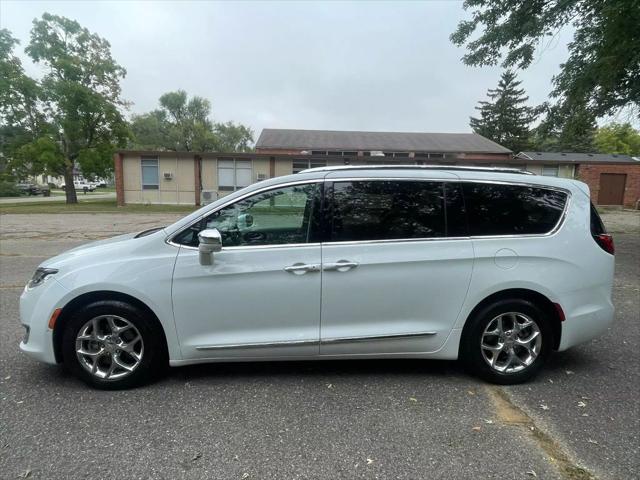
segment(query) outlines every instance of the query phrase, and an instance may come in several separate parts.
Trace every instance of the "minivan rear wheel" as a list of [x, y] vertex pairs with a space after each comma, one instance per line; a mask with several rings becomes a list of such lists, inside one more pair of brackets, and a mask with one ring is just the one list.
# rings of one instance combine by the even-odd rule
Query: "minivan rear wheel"
[[66, 368], [77, 377], [95, 388], [111, 390], [135, 387], [151, 381], [166, 362], [161, 336], [154, 329], [145, 312], [130, 304], [120, 301], [105, 300], [91, 303], [74, 312], [64, 331], [62, 341], [63, 360]]
[[461, 344], [461, 358], [469, 370], [489, 382], [500, 384], [517, 384], [533, 378], [540, 370], [553, 349], [553, 330], [543, 311], [532, 301], [521, 299], [508, 299], [498, 301], [484, 307], [471, 318], [465, 327]]

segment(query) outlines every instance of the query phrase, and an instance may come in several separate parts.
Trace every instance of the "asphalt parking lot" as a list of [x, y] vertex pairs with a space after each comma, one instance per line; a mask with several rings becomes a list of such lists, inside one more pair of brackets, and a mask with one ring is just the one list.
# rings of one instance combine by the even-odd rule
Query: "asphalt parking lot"
[[210, 365], [172, 369], [164, 380], [140, 389], [115, 392], [92, 391], [57, 367], [41, 365], [20, 353], [17, 345], [22, 334], [18, 316], [18, 296], [37, 265], [44, 259], [86, 241], [172, 222], [181, 215], [130, 214], [0, 215], [0, 478], [150, 478], [175, 479], [226, 478], [249, 479], [282, 478], [332, 479], [336, 478], [459, 479], [473, 478], [616, 479], [640, 478], [640, 225], [637, 212], [612, 212], [603, 218], [615, 233], [617, 254], [615, 288], [616, 322], [605, 336], [570, 351], [554, 355], [545, 371], [533, 383], [512, 387], [489, 386], [465, 374], [456, 362], [418, 361], [348, 361]]

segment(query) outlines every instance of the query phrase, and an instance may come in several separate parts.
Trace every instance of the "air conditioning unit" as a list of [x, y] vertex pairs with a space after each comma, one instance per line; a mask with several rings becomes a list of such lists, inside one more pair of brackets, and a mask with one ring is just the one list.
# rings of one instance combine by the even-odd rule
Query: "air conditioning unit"
[[256, 177], [258, 182], [259, 181], [266, 180], [267, 176], [265, 173], [257, 173]]
[[165, 180], [172, 180], [173, 176], [173, 173], [171, 172], [164, 172], [163, 175]]
[[202, 190], [201, 193], [201, 205], [206, 205], [215, 201], [218, 199], [218, 192], [214, 190]]

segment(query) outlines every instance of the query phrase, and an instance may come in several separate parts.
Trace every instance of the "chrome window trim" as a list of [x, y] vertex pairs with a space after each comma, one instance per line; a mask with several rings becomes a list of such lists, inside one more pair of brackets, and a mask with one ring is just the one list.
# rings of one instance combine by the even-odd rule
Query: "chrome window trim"
[[324, 339], [304, 340], [289, 340], [270, 342], [260, 342], [240, 344], [226, 344], [197, 346], [196, 350], [204, 351], [243, 348], [269, 348], [287, 346], [324, 345], [325, 344], [329, 345], [333, 344], [359, 342], [374, 341], [425, 336], [434, 336], [438, 332], [430, 331], [424, 332], [416, 332], [357, 336], [337, 337]]
[[555, 226], [549, 232], [538, 234], [516, 234], [494, 235], [483, 235], [455, 237], [429, 237], [394, 239], [332, 242], [284, 244], [245, 246], [223, 247], [222, 251], [233, 250], [246, 250], [280, 248], [298, 248], [304, 246], [337, 245], [348, 245], [434, 241], [473, 240], [519, 238], [540, 238], [552, 236], [560, 230], [566, 218], [573, 196], [571, 191], [565, 188], [542, 184], [527, 182], [501, 180], [448, 178], [444, 179], [432, 178], [388, 177], [360, 177], [326, 178], [288, 182], [282, 184], [274, 185], [255, 190], [225, 203], [218, 207], [207, 212], [165, 240], [167, 244], [180, 248], [198, 251], [197, 247], [187, 246], [173, 242], [172, 239], [205, 217], [223, 208], [252, 195], [289, 186], [300, 185], [312, 183], [334, 183], [354, 181], [411, 181], [469, 183], [475, 183], [522, 186], [558, 191], [566, 194], [567, 198], [562, 212]]
[[330, 246], [335, 245], [361, 245], [374, 244], [397, 243], [410, 243], [419, 242], [442, 241], [451, 241], [468, 240], [472, 237], [466, 236], [460, 237], [427, 237], [413, 238], [391, 239], [370, 240], [352, 241], [334, 241], [322, 242], [322, 245]]

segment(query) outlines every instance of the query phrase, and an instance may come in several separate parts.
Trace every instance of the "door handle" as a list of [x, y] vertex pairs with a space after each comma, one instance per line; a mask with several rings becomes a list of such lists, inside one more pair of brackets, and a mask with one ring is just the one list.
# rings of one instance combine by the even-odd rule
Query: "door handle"
[[335, 263], [323, 264], [323, 271], [333, 271], [346, 272], [356, 267], [360, 264], [356, 262], [352, 262], [345, 260], [341, 260]]
[[297, 263], [290, 266], [284, 267], [284, 271], [298, 275], [300, 275], [309, 272], [320, 272], [320, 264], [309, 264]]

